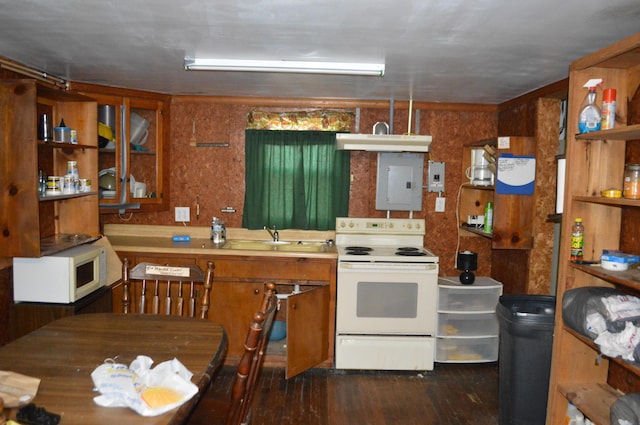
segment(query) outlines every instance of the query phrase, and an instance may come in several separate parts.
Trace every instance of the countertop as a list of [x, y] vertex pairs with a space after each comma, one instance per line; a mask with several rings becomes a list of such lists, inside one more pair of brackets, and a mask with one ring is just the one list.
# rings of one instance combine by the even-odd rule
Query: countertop
[[[210, 240], [210, 227], [198, 226], [175, 226], [116, 224], [107, 224], [104, 228], [104, 235], [109, 241], [115, 251], [186, 254], [209, 255], [252, 256], [304, 258], [324, 258], [337, 259], [337, 251], [335, 244], [327, 246], [323, 252], [272, 251], [241, 249], [226, 249], [223, 244], [217, 244]], [[322, 242], [328, 240], [335, 240], [335, 231], [313, 231], [284, 229], [279, 231], [280, 240], [295, 243], [299, 241], [310, 242]], [[231, 240], [246, 240], [269, 241], [271, 237], [266, 230], [251, 230], [239, 228], [227, 228], [227, 242]], [[174, 242], [172, 237], [177, 235], [185, 235], [190, 236], [190, 241]]]

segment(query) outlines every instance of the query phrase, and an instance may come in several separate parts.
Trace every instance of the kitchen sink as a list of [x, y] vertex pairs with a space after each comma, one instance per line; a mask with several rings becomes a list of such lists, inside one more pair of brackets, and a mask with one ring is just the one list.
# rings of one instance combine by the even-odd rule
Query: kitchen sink
[[278, 251], [295, 252], [325, 252], [327, 245], [325, 242], [313, 241], [298, 241], [294, 242], [290, 241], [275, 241], [269, 240], [265, 241], [257, 240], [229, 240], [224, 244], [223, 249], [242, 250]]

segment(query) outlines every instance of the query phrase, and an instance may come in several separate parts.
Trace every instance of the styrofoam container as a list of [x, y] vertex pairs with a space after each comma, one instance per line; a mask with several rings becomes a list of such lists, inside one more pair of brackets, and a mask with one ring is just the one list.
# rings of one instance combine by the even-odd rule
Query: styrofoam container
[[610, 250], [603, 250], [603, 254], [601, 256], [601, 267], [606, 270], [621, 271], [628, 270], [630, 264], [635, 263], [640, 261], [640, 257], [636, 255], [628, 254], [624, 253], [620, 251]]
[[630, 263], [624, 262], [619, 262], [613, 261], [601, 260], [601, 267], [606, 270], [617, 271], [621, 271], [628, 270], [629, 264]]

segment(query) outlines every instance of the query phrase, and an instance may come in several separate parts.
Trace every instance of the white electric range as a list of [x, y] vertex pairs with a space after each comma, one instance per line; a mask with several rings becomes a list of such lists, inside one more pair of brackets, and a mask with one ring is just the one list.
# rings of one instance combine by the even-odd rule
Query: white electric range
[[336, 312], [336, 343], [335, 364], [337, 369], [409, 370], [433, 370], [437, 310], [438, 257], [423, 245], [425, 230], [425, 220], [416, 219], [336, 218], [336, 244], [338, 251], [338, 262]]

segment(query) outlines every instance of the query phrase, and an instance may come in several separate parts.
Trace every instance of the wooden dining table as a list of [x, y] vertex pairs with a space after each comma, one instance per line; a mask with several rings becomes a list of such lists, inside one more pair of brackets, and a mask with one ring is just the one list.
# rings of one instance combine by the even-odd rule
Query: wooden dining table
[[[174, 316], [102, 313], [71, 316], [54, 321], [0, 348], [0, 370], [13, 372], [41, 379], [36, 396], [31, 402], [61, 416], [61, 425], [137, 424], [152, 425], [185, 423], [202, 394], [209, 386], [215, 371], [223, 362], [227, 347], [227, 338], [223, 327], [209, 320]], [[191, 399], [176, 409], [155, 417], [143, 417], [127, 407], [99, 407], [92, 399], [100, 394], [95, 391], [90, 373], [107, 359], [128, 365], [139, 355], [145, 355], [153, 359], [154, 365], [176, 358], [193, 374], [192, 381], [198, 388], [198, 393]], [[7, 417], [15, 420], [17, 408], [6, 410]]]

